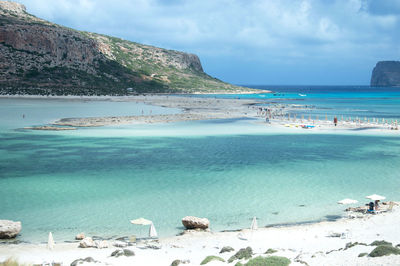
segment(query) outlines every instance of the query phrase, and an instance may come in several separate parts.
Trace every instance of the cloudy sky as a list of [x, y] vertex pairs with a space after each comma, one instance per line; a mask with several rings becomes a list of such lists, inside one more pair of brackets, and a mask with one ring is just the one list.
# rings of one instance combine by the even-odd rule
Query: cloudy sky
[[176, 50], [180, 50], [197, 54], [200, 58], [206, 72], [225, 81], [237, 84], [300, 85], [368, 85], [372, 69], [378, 60], [400, 60], [400, 0], [112, 0], [15, 0], [26, 5], [29, 12], [37, 16], [68, 27], [110, 35], [133, 41]]

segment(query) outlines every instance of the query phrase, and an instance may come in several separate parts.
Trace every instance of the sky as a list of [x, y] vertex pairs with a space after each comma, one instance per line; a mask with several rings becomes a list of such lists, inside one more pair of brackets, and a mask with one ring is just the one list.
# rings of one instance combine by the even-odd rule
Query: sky
[[208, 74], [230, 83], [247, 85], [369, 85], [372, 70], [378, 60], [400, 60], [400, 0], [112, 0], [15, 0], [26, 6], [29, 13], [58, 24], [81, 30], [105, 34], [141, 43], [198, 54], [204, 69]]

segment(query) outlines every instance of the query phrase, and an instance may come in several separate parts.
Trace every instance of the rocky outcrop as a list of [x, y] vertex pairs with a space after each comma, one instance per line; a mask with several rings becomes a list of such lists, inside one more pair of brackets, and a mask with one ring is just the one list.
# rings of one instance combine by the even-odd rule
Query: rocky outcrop
[[182, 223], [186, 229], [207, 229], [209, 226], [210, 221], [206, 218], [200, 218], [192, 216], [187, 216], [183, 218], [182, 219]]
[[370, 85], [374, 87], [400, 87], [400, 61], [381, 61], [376, 64], [376, 65], [373, 70], [371, 79], [371, 83]]
[[91, 237], [88, 237], [84, 238], [84, 239], [80, 241], [79, 246], [81, 248], [86, 248], [95, 247], [96, 245], [94, 241]]
[[0, 239], [7, 239], [14, 238], [18, 235], [22, 228], [21, 222], [16, 222], [9, 220], [0, 220]]
[[235, 91], [245, 89], [219, 81], [204, 73], [199, 58], [193, 54], [153, 47], [99, 34], [78, 31], [57, 25], [38, 18], [27, 13], [23, 5], [6, 1], [0, 1], [0, 94], [26, 94], [89, 95], [97, 94], [120, 95], [135, 93], [181, 92], [214, 91]]

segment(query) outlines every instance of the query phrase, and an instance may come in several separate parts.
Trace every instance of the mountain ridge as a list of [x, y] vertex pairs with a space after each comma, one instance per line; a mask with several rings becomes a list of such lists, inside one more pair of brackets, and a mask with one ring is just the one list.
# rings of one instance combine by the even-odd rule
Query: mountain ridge
[[136, 93], [228, 93], [257, 92], [257, 90], [240, 87], [223, 82], [206, 74], [197, 55], [137, 43], [110, 36], [95, 33], [79, 31], [55, 24], [36, 17], [26, 12], [25, 6], [14, 2], [0, 1], [0, 94], [83, 95], [122, 95]]

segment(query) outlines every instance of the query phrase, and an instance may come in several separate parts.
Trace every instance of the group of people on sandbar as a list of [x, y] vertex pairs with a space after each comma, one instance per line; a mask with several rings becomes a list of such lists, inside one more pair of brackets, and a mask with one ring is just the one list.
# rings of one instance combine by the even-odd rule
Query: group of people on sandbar
[[379, 200], [375, 200], [375, 202], [373, 202], [371, 201], [368, 205], [367, 203], [368, 207], [368, 212], [374, 212], [379, 210]]

